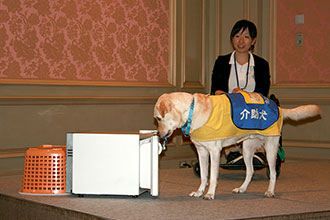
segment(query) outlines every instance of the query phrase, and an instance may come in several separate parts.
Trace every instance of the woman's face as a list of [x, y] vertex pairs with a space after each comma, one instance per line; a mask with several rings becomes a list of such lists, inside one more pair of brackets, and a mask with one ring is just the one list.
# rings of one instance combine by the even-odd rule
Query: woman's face
[[246, 28], [243, 32], [243, 27], [232, 39], [232, 43], [235, 50], [240, 53], [246, 53], [250, 50], [251, 46], [255, 44], [256, 40], [256, 38], [254, 39], [251, 38], [248, 28]]

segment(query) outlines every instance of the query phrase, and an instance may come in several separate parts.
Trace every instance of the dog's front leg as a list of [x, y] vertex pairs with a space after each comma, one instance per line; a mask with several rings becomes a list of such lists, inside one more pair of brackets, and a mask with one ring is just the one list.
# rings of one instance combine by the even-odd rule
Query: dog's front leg
[[220, 153], [221, 149], [217, 147], [213, 147], [210, 151], [211, 164], [210, 175], [210, 185], [208, 191], [206, 195], [204, 195], [203, 199], [209, 200], [213, 200], [215, 196], [216, 186], [217, 188], [218, 177], [219, 169]]
[[209, 154], [208, 152], [204, 147], [200, 146], [199, 146], [195, 143], [199, 159], [200, 168], [201, 182], [200, 186], [196, 192], [194, 191], [189, 194], [190, 196], [194, 197], [198, 197], [202, 196], [208, 184], [208, 172]]

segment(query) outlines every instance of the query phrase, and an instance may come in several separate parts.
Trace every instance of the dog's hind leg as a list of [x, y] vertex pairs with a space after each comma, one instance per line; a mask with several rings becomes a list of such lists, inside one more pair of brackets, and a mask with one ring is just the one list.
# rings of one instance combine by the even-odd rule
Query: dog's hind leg
[[189, 194], [192, 197], [198, 197], [202, 196], [208, 184], [208, 172], [209, 156], [209, 152], [204, 147], [199, 145], [196, 143], [194, 143], [196, 147], [198, 153], [200, 168], [201, 181], [201, 185], [200, 186], [196, 192], [194, 191]]
[[244, 193], [246, 190], [252, 178], [254, 173], [253, 162], [253, 157], [254, 153], [256, 150], [260, 145], [261, 144], [258, 145], [255, 140], [248, 139], [243, 142], [243, 155], [244, 161], [246, 168], [246, 175], [245, 180], [242, 185], [238, 188], [233, 189], [233, 192], [236, 193]]
[[276, 162], [276, 158], [278, 150], [279, 144], [279, 136], [274, 136], [276, 137], [267, 137], [266, 140], [264, 148], [265, 148], [266, 154], [270, 172], [270, 180], [268, 189], [265, 193], [265, 196], [268, 197], [274, 197], [275, 195], [274, 191], [276, 182], [276, 168], [275, 170]]

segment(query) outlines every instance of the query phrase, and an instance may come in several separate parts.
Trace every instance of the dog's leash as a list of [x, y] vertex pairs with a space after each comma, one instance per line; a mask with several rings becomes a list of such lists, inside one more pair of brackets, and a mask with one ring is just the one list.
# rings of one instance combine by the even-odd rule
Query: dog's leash
[[181, 129], [183, 134], [187, 137], [188, 136], [189, 136], [191, 125], [192, 119], [194, 108], [194, 97], [193, 100], [190, 106], [190, 109], [188, 119]]
[[164, 140], [163, 142], [162, 149], [164, 152], [166, 149], [167, 137], [164, 137], [163, 141]]

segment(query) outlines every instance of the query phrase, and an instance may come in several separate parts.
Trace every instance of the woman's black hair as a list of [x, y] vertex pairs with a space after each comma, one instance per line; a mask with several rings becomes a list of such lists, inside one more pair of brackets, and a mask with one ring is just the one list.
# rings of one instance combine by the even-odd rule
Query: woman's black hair
[[[254, 23], [250, 22], [251, 21], [245, 20], [244, 19], [237, 22], [236, 22], [232, 29], [230, 36], [230, 40], [231, 39], [238, 33], [242, 30], [243, 31], [248, 28], [250, 36], [251, 36], [252, 40], [256, 38], [257, 36], [257, 29]], [[254, 45], [252, 45], [251, 47], [252, 51], [254, 49]]]

